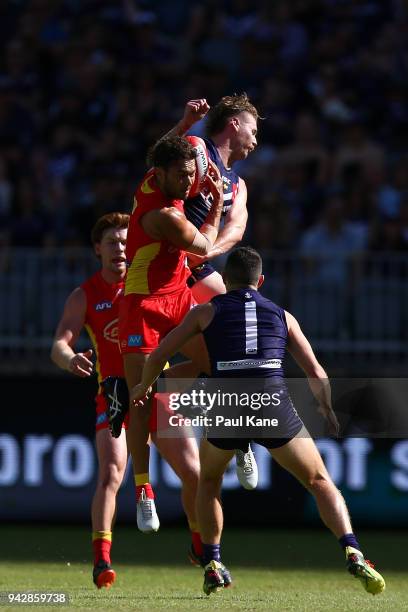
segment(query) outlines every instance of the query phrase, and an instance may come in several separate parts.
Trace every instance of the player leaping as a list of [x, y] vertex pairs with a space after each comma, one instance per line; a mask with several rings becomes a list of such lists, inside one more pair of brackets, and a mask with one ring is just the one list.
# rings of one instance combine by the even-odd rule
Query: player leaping
[[[223, 202], [219, 172], [212, 164], [205, 179], [205, 185], [213, 197], [212, 204], [199, 229], [187, 220], [184, 214], [184, 201], [187, 197], [195, 176], [195, 149], [185, 138], [177, 136], [161, 139], [152, 150], [151, 157], [153, 167], [146, 175], [137, 189], [129, 226], [126, 254], [129, 265], [125, 289], [125, 295], [120, 305], [119, 320], [119, 333], [120, 347], [124, 360], [125, 374], [129, 389], [139, 383], [145, 361], [166, 334], [179, 324], [195, 302], [186, 282], [189, 275], [186, 265], [186, 251], [205, 256], [213, 246], [217, 236]], [[150, 408], [137, 409], [131, 404], [127, 443], [132, 456], [136, 487], [138, 528], [145, 532], [158, 530], [159, 522], [155, 507], [153, 490], [149, 482], [149, 436], [148, 423]], [[200, 360], [205, 353], [202, 339], [198, 338], [188, 346], [183, 347], [182, 353], [195, 364], [195, 377], [204, 369]]]
[[[189, 281], [195, 301], [200, 304], [208, 301], [213, 297], [226, 291], [221, 275], [214, 268], [208, 261], [227, 252], [243, 237], [246, 227], [248, 215], [247, 208], [247, 191], [245, 182], [233, 169], [234, 163], [245, 159], [257, 146], [257, 127], [259, 116], [257, 109], [244, 94], [225, 96], [210, 109], [206, 99], [197, 99], [187, 102], [182, 119], [168, 134], [185, 135], [198, 121], [206, 117], [206, 130], [207, 136], [203, 139], [206, 147], [208, 156], [217, 167], [221, 175], [223, 186], [223, 200], [222, 223], [216, 240], [213, 246], [205, 256], [189, 256], [189, 263], [192, 273]], [[242, 449], [236, 449], [237, 475], [242, 486], [247, 489], [253, 489], [257, 486], [258, 474], [256, 462], [250, 446]], [[200, 227], [208, 212], [209, 201], [201, 193], [192, 198], [188, 198], [185, 203], [185, 215], [196, 227]]]

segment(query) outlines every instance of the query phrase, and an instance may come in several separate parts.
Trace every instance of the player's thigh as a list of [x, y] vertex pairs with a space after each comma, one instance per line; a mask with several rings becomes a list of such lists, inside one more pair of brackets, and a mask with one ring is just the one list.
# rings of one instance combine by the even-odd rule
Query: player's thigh
[[330, 478], [319, 452], [313, 440], [305, 428], [302, 428], [298, 435], [291, 439], [286, 445], [273, 449], [269, 449], [270, 454], [281, 466], [297, 478], [306, 488], [317, 476], [321, 477]]
[[192, 431], [189, 436], [187, 432], [177, 431], [177, 437], [170, 438], [168, 437], [162, 437], [156, 432], [151, 434], [152, 440], [163, 459], [168, 462], [177, 475], [182, 480], [188, 479], [191, 475], [195, 480], [198, 477], [200, 469], [199, 454], [197, 443]]
[[129, 389], [136, 385], [141, 381], [143, 369], [145, 363], [149, 355], [144, 353], [124, 353], [123, 356], [123, 361], [126, 380]]
[[96, 436], [96, 444], [99, 468], [102, 473], [108, 470], [113, 466], [123, 475], [127, 462], [127, 449], [125, 431], [123, 428], [121, 434], [118, 438], [113, 438], [108, 428], [97, 431]]
[[211, 444], [207, 439], [203, 438], [200, 445], [200, 477], [203, 479], [221, 479], [229, 463], [234, 455], [234, 450], [226, 450], [220, 449]]
[[222, 277], [218, 272], [214, 271], [213, 273], [206, 277], [195, 282], [191, 289], [195, 300], [199, 304], [201, 304], [210, 301], [214, 296], [225, 293], [226, 289]]

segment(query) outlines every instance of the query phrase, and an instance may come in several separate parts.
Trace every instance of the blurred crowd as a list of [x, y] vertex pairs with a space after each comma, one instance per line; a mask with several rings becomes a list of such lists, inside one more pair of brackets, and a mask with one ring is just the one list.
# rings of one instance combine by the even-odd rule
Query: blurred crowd
[[260, 249], [298, 250], [306, 256], [322, 252], [338, 253], [408, 251], [408, 0], [172, 0], [11, 0], [0, 4], [0, 38], [2, 46], [0, 70], [0, 245], [52, 248], [61, 245], [88, 245], [90, 230], [96, 217], [112, 210], [130, 210], [134, 188], [145, 171], [146, 149], [181, 118], [186, 100], [205, 96], [211, 105], [224, 95], [246, 91], [261, 114], [258, 148], [238, 169], [247, 182], [250, 218], [245, 241]]

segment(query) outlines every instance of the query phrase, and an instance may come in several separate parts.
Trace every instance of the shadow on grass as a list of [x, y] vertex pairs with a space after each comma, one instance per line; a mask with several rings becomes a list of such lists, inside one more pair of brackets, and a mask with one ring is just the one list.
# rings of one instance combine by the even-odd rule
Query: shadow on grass
[[[223, 542], [223, 559], [236, 567], [267, 568], [272, 570], [295, 569], [338, 569], [343, 562], [342, 552], [334, 537], [326, 530], [255, 530], [226, 528]], [[64, 562], [92, 564], [91, 533], [85, 526], [74, 526], [16, 525], [0, 525], [0, 538], [2, 551], [1, 562], [40, 562], [57, 563]], [[187, 553], [190, 543], [188, 531], [178, 528], [166, 528], [153, 535], [143, 535], [135, 528], [118, 525], [114, 532], [112, 553], [116, 563], [149, 566], [187, 566]], [[381, 570], [389, 569], [407, 571], [406, 551], [408, 544], [408, 531], [362, 531], [358, 539], [367, 557], [374, 560]]]

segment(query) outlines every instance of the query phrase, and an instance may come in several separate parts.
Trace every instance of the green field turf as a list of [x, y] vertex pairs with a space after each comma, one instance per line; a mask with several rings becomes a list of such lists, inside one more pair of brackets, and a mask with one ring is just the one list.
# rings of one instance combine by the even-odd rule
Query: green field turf
[[[407, 560], [408, 532], [361, 532], [360, 541], [368, 558], [373, 559], [387, 581], [387, 590], [382, 594], [374, 597], [365, 592], [358, 581], [345, 572], [342, 551], [332, 536], [324, 531], [286, 530], [248, 530], [226, 529], [223, 556], [234, 578], [234, 587], [207, 598], [202, 591], [202, 570], [190, 566], [186, 559], [189, 540], [187, 531], [179, 529], [163, 529], [154, 536], [141, 535], [136, 528], [117, 526], [114, 539], [113, 564], [118, 576], [113, 589], [98, 591], [91, 582], [92, 561], [89, 542], [90, 534], [86, 527], [29, 526], [3, 525], [0, 529], [1, 554], [0, 571], [0, 591], [64, 591], [71, 596], [70, 606], [58, 609], [183, 610], [279, 610], [335, 612], [335, 610], [355, 612], [383, 610], [396, 612], [408, 610], [408, 564]], [[49, 610], [56, 607], [32, 605], [23, 609]]]

